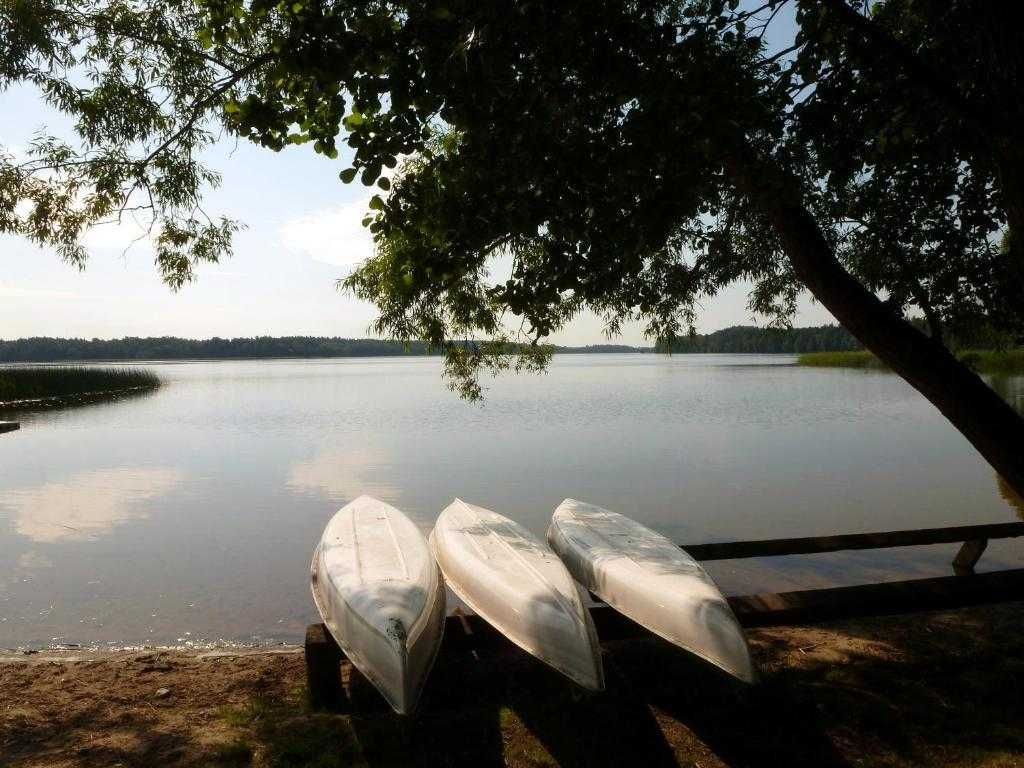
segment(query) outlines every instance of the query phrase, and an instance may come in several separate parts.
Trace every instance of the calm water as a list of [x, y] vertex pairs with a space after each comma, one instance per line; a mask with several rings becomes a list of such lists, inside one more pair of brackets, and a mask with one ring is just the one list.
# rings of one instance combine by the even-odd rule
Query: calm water
[[[545, 377], [509, 377], [493, 383], [483, 407], [463, 403], [443, 387], [437, 359], [384, 359], [153, 364], [167, 384], [155, 394], [122, 402], [20, 416], [23, 429], [0, 437], [0, 648], [64, 643], [105, 644], [298, 641], [314, 614], [307, 583], [310, 552], [333, 511], [365, 492], [398, 505], [428, 529], [437, 512], [456, 495], [500, 511], [542, 534], [553, 507], [570, 495], [626, 513], [683, 542], [839, 533], [1013, 520], [1019, 513], [966, 441], [901, 379], [885, 373], [797, 368], [784, 356], [714, 355], [594, 355], [559, 357]], [[710, 569], [725, 592], [761, 591], [947, 573], [955, 545], [889, 551], [712, 563]], [[1024, 545], [994, 543], [981, 562], [987, 568], [1024, 565]], [[1024, 398], [1024, 377], [1008, 377], [993, 384], [1018, 405]]]

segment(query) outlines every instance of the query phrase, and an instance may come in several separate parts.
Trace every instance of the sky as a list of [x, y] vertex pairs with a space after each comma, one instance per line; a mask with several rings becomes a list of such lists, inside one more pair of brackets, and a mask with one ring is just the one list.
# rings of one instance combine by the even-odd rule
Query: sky
[[[135, 242], [140, 230], [134, 222], [96, 228], [85, 237], [91, 257], [84, 272], [62, 262], [52, 249], [41, 248], [13, 236], [0, 236], [0, 339], [34, 336], [105, 338], [172, 335], [192, 338], [297, 335], [370, 337], [375, 308], [337, 291], [335, 282], [372, 253], [372, 241], [361, 223], [371, 191], [357, 182], [346, 186], [337, 178], [351, 156], [342, 143], [340, 157], [333, 161], [314, 153], [310, 145], [289, 147], [277, 154], [244, 141], [225, 140], [207, 152], [206, 162], [223, 175], [223, 184], [206, 195], [206, 211], [240, 220], [247, 226], [235, 238], [235, 255], [221, 264], [200, 266], [197, 280], [173, 294], [160, 280], [146, 241]], [[0, 145], [17, 154], [42, 127], [67, 137], [66, 121], [42, 104], [32, 88], [18, 87], [0, 93]], [[747, 310], [748, 286], [739, 284], [704, 302], [698, 316], [698, 331], [707, 332], [738, 324], [763, 324]], [[581, 345], [607, 342], [599, 319], [585, 314], [550, 339], [556, 344]], [[835, 321], [825, 309], [804, 296], [795, 325], [811, 325]], [[612, 342], [641, 345], [649, 343], [639, 326], [630, 324]]]

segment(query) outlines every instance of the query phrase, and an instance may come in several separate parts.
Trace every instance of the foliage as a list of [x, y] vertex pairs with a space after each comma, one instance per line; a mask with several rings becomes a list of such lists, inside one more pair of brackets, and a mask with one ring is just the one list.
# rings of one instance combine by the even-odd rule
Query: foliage
[[[997, 15], [976, 2], [889, 0], [872, 4], [871, 27], [883, 40], [867, 39], [850, 27], [849, 10], [836, 14], [812, 3], [799, 4], [798, 19], [804, 41], [793, 64], [802, 84], [813, 84], [813, 91], [793, 104], [792, 130], [786, 140], [786, 150], [805, 161], [808, 180], [817, 190], [816, 204], [822, 220], [829, 221], [840, 259], [870, 289], [884, 294], [894, 311], [924, 314], [933, 337], [943, 338], [947, 325], [953, 334], [970, 337], [981, 326], [995, 324], [1019, 335], [1024, 333], [1024, 259], [1010, 250], [1003, 195], [990, 151], [977, 135], [972, 121], [947, 102], [970, 98], [974, 117], [984, 116], [986, 134], [998, 134], [1007, 123], [1019, 132], [1019, 99], [1005, 99], [1006, 87], [1015, 90], [992, 60], [992, 25], [1000, 23]], [[936, 85], [934, 72], [949, 72], [972, 87], [967, 98]], [[915, 52], [910, 62], [879, 48], [886, 42]]]
[[[522, 354], [585, 309], [601, 315], [612, 335], [628, 320], [642, 320], [649, 335], [667, 344], [691, 325], [701, 299], [740, 279], [753, 282], [750, 308], [783, 326], [792, 316], [802, 287], [779, 235], [747, 181], [761, 178], [757, 157], [799, 180], [803, 203], [852, 273], [869, 289], [884, 294], [896, 316], [915, 306], [935, 320], [935, 337], [946, 320], [976, 317], [1019, 329], [1021, 316], [1009, 262], [992, 244], [1007, 222], [990, 153], [980, 157], [974, 134], [943, 124], [940, 141], [929, 145], [939, 99], [916, 80], [906, 109], [902, 106], [909, 76], [884, 55], [873, 68], [857, 64], [871, 47], [842, 10], [861, 20], [859, 4], [770, 1], [750, 11], [720, 0], [683, 0], [633, 4], [608, 0], [551, 4], [524, 2], [273, 3], [266, 0], [206, 0], [214, 51], [277, 51], [273, 62], [229, 107], [232, 128], [271, 148], [306, 140], [331, 157], [342, 129], [355, 157], [341, 180], [380, 186], [367, 221], [379, 251], [343, 285], [380, 308], [377, 332], [399, 339], [425, 339], [449, 353], [451, 374], [464, 394], [478, 395], [474, 374], [482, 367], [500, 368], [511, 351], [518, 366], [540, 367], [544, 357]], [[887, 37], [942, 66], [981, 45], [934, 21], [938, 9], [889, 0], [871, 23]], [[798, 7], [799, 37], [781, 51], [766, 48], [764, 30], [786, 4]], [[484, 339], [469, 350], [453, 339]], [[956, 11], [962, 16], [974, 4], [962, 0]], [[394, 178], [381, 178], [383, 169], [397, 166]]]
[[149, 370], [133, 368], [110, 368], [51, 366], [42, 367], [0, 367], [0, 402], [70, 396], [144, 388], [156, 388], [160, 382], [156, 374]]
[[157, 266], [165, 282], [175, 290], [194, 277], [194, 266], [230, 255], [232, 238], [240, 224], [227, 218], [210, 218], [201, 207], [202, 191], [219, 183], [219, 175], [198, 160], [200, 153], [218, 138], [211, 120], [221, 114], [223, 96], [263, 62], [254, 58], [238, 64], [205, 51], [199, 41], [200, 19], [192, 0], [159, 0], [143, 3], [132, 0], [80, 0], [71, 4], [49, 0], [10, 0], [0, 5], [0, 91], [19, 87], [36, 89], [45, 103], [72, 122], [74, 139], [41, 132], [18, 155], [0, 145], [0, 233], [16, 234], [53, 249], [66, 261], [82, 268], [89, 256], [81, 237], [89, 226], [132, 219], [152, 241]]

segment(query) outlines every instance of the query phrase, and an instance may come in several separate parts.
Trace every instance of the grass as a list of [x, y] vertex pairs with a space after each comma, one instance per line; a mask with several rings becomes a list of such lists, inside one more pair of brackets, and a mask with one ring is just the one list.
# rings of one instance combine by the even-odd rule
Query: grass
[[[965, 350], [957, 352], [957, 357], [971, 368], [979, 373], [1010, 374], [1024, 373], [1024, 347], [999, 351], [993, 350]], [[801, 366], [822, 367], [835, 367], [886, 370], [886, 366], [869, 351], [850, 351], [846, 352], [820, 352], [800, 354], [796, 363]]]
[[208, 768], [246, 768], [252, 764], [254, 751], [251, 745], [242, 739], [237, 740], [223, 744], [215, 745], [210, 749], [209, 760], [207, 764]]
[[105, 368], [78, 366], [27, 366], [0, 368], [0, 402], [54, 398], [74, 398], [81, 395], [157, 387], [161, 382], [156, 374], [148, 370], [136, 368], [114, 367]]
[[252, 764], [254, 742], [260, 745], [261, 764], [274, 768], [346, 768], [358, 764], [365, 764], [360, 759], [358, 741], [348, 718], [314, 712], [310, 710], [304, 689], [298, 689], [283, 697], [258, 696], [245, 705], [238, 707], [221, 707], [216, 713], [222, 722], [245, 734], [231, 743], [229, 750], [219, 758], [218, 766], [235, 765], [229, 761], [240, 757], [245, 758], [237, 765], [248, 766]]

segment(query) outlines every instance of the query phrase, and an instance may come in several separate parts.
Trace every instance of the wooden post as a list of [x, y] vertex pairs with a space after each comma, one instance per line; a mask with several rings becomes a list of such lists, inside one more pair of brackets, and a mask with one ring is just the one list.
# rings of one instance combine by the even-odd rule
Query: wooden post
[[17, 430], [20, 428], [20, 424], [17, 422], [0, 421], [0, 434]]
[[324, 624], [320, 623], [307, 626], [305, 641], [305, 656], [307, 675], [307, 684], [311, 706], [316, 710], [338, 710], [346, 698], [341, 684], [340, 667], [344, 654]]
[[968, 540], [964, 542], [953, 561], [953, 568], [955, 573], [959, 575], [968, 575], [974, 573], [974, 567], [980, 559], [988, 544], [988, 540], [983, 538]]

